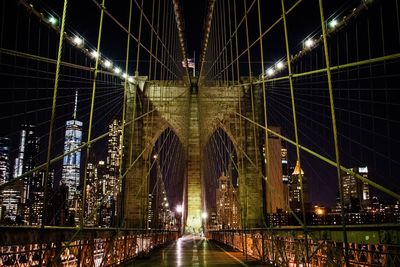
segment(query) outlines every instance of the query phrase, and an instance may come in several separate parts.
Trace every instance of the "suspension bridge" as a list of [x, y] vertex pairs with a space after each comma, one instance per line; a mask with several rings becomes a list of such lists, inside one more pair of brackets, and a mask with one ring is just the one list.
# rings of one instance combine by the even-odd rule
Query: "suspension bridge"
[[211, 0], [194, 3], [176, 0], [83, 1], [11, 0], [1, 2], [0, 55], [0, 262], [1, 266], [285, 266], [400, 266], [400, 185], [397, 177], [400, 166], [400, 88], [400, 12], [398, 0], [352, 0], [334, 1], [288, 0], [272, 1], [250, 0]]

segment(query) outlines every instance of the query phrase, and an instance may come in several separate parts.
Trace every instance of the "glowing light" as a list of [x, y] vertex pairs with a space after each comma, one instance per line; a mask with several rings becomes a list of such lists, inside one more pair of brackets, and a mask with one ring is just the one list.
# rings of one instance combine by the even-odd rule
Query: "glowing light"
[[169, 205], [169, 203], [165, 203], [165, 207], [168, 207]]
[[329, 26], [330, 28], [334, 28], [338, 25], [338, 21], [335, 19], [333, 19], [333, 20], [329, 22]]
[[158, 157], [158, 154], [154, 154], [153, 157], [155, 159], [159, 158]]
[[77, 45], [78, 46], [82, 45], [83, 43], [83, 39], [77, 36], [76, 35], [73, 39], [73, 43]]
[[114, 73], [118, 74], [121, 73], [121, 69], [117, 67], [114, 68]]
[[307, 39], [304, 43], [304, 44], [306, 48], [310, 48], [314, 46], [315, 43], [313, 39], [309, 38], [311, 39]]
[[108, 61], [110, 60], [105, 60], [103, 64], [104, 64], [104, 67], [109, 68], [113, 67], [112, 66], [112, 62]]
[[91, 53], [91, 56], [94, 58], [98, 58], [99, 54], [98, 52], [93, 50]]
[[274, 75], [275, 72], [273, 68], [271, 68], [267, 70], [267, 75], [270, 76]]
[[[128, 76], [126, 73], [123, 73], [122, 76], [125, 80]], [[157, 155], [154, 155], [156, 156], [155, 160], [157, 157]], [[153, 157], [154, 157], [155, 156], [153, 156]]]
[[182, 205], [177, 205], [176, 208], [176, 212], [178, 213], [182, 213], [183, 209]]
[[277, 63], [276, 66], [277, 69], [280, 70], [284, 68], [284, 63], [281, 61]]
[[129, 76], [128, 81], [131, 83], [135, 82], [134, 81], [133, 77], [131, 76]]
[[207, 219], [208, 217], [208, 213], [207, 212], [203, 212], [201, 216], [202, 216], [202, 219]]
[[48, 20], [50, 24], [55, 25], [56, 25], [58, 21], [57, 20], [57, 19], [51, 16]]

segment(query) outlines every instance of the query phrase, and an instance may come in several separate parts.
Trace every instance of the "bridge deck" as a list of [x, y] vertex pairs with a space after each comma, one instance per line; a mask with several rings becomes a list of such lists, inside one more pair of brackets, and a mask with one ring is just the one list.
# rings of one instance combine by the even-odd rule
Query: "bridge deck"
[[230, 250], [204, 238], [192, 236], [186, 236], [179, 239], [172, 244], [152, 254], [150, 258], [146, 259], [135, 260], [130, 266], [263, 266], [258, 262], [250, 257], [246, 258], [241, 252]]

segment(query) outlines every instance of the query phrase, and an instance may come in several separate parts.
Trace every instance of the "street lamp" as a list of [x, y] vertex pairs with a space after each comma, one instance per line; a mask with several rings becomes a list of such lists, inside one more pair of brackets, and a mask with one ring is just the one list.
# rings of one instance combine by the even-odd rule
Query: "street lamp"
[[51, 16], [48, 18], [48, 22], [53, 25], [55, 25], [53, 26], [57, 25], [58, 21], [55, 17]]
[[176, 225], [178, 232], [179, 230], [179, 235], [183, 234], [182, 233], [182, 229], [181, 228], [182, 224], [182, 220], [183, 206], [180, 204], [178, 204], [175, 209], [177, 214], [176, 219], [177, 225]]
[[180, 204], [176, 206], [176, 212], [180, 214], [181, 214], [183, 210], [182, 205], [181, 206]]

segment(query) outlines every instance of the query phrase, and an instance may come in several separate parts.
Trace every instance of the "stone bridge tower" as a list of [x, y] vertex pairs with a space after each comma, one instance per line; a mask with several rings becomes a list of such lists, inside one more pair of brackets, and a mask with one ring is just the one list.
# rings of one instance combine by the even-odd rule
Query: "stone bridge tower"
[[[148, 180], [146, 176], [150, 154], [156, 141], [165, 129], [171, 128], [178, 137], [186, 152], [186, 175], [187, 183], [186, 227], [186, 232], [196, 232], [200, 230], [202, 225], [201, 214], [204, 206], [202, 196], [202, 152], [209, 139], [218, 128], [222, 128], [230, 138], [234, 145], [239, 162], [243, 164], [238, 178], [240, 199], [243, 227], [258, 227], [263, 226], [263, 184], [260, 156], [252, 124], [243, 119], [238, 123], [239, 118], [237, 113], [243, 114], [250, 119], [255, 114], [254, 120], [260, 121], [259, 111], [252, 112], [251, 97], [257, 98], [251, 91], [249, 86], [237, 86], [225, 87], [214, 84], [192, 87], [182, 82], [153, 81], [147, 82], [144, 77], [138, 86], [132, 86], [129, 90], [126, 121], [135, 121], [126, 127], [124, 143], [125, 166], [130, 166], [132, 162], [136, 160], [134, 167], [128, 170], [124, 182], [125, 195], [124, 208], [125, 226], [130, 227], [145, 227], [147, 212]], [[143, 115], [149, 112], [154, 112], [152, 118]], [[261, 136], [261, 132], [256, 133]]]

